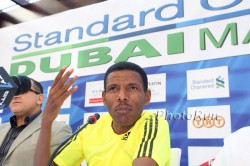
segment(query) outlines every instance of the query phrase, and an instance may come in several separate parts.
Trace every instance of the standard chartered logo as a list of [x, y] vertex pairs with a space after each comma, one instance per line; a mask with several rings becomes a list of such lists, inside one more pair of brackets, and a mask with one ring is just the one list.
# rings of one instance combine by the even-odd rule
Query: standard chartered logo
[[191, 90], [207, 89], [211, 89], [215, 88], [215, 84], [216, 86], [216, 88], [225, 88], [225, 82], [223, 77], [221, 76], [216, 77], [215, 79], [211, 78], [199, 80], [194, 80], [192, 81]]
[[209, 89], [214, 88], [214, 79], [203, 79], [201, 80], [194, 80], [192, 81], [191, 90], [196, 90], [205, 89]]
[[220, 76], [216, 78], [216, 88], [224, 88], [225, 87], [224, 84], [225, 86], [224, 78], [221, 76]]

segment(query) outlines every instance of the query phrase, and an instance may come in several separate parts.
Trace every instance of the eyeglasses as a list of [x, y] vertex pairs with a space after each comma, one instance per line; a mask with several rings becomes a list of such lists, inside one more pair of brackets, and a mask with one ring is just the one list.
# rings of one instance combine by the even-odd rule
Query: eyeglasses
[[13, 76], [11, 77], [16, 84], [17, 84], [18, 88], [15, 94], [15, 96], [26, 93], [29, 91], [34, 92], [36, 94], [41, 94], [41, 93], [35, 90], [31, 89], [31, 82], [29, 78], [25, 76]]

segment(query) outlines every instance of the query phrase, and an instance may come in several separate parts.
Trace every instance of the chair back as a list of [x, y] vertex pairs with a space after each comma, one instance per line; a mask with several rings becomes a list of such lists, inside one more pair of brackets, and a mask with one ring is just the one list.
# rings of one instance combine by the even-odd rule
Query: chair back
[[170, 166], [180, 166], [181, 154], [182, 153], [181, 148], [171, 148], [171, 159]]

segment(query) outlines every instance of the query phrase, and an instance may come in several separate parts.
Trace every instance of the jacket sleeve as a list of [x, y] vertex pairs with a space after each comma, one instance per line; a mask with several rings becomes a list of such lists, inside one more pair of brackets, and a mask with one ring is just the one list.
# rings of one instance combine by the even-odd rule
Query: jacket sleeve
[[52, 154], [53, 152], [57, 147], [58, 146], [64, 141], [72, 135], [72, 131], [71, 127], [67, 124], [63, 122], [54, 122], [52, 127], [51, 144], [50, 150]]

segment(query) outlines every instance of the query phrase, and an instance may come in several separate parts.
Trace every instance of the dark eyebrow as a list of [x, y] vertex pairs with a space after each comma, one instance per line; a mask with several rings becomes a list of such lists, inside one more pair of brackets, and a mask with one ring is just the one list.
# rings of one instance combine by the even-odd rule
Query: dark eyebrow
[[118, 86], [118, 84], [117, 83], [113, 83], [111, 84], [107, 84], [107, 87], [112, 86]]
[[115, 83], [112, 84], [107, 84], [105, 89], [107, 89], [111, 87], [117, 87], [119, 85]]
[[136, 85], [140, 86], [140, 83], [137, 83], [133, 82], [128, 84], [129, 85]]

